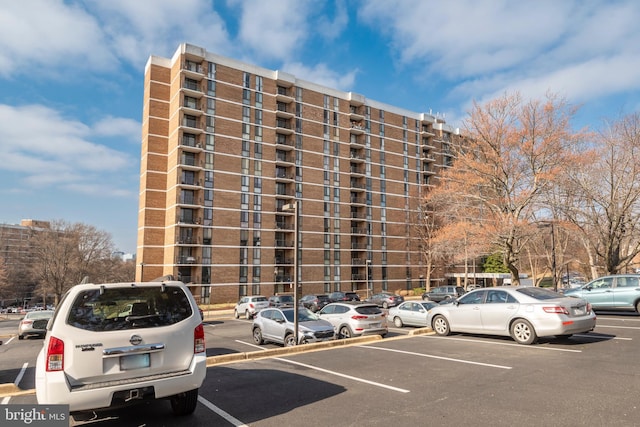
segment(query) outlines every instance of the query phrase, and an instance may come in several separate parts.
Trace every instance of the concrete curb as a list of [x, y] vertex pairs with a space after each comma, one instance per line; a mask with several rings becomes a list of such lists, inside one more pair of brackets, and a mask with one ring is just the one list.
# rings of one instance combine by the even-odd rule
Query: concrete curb
[[356, 337], [354, 338], [328, 341], [317, 343], [305, 344], [296, 346], [270, 349], [259, 351], [239, 353], [235, 353], [224, 355], [212, 356], [207, 358], [207, 367], [210, 367], [224, 364], [235, 363], [246, 361], [276, 357], [293, 354], [312, 351], [317, 351], [352, 345], [357, 345], [382, 340], [383, 338], [379, 335], [369, 335], [371, 336]]

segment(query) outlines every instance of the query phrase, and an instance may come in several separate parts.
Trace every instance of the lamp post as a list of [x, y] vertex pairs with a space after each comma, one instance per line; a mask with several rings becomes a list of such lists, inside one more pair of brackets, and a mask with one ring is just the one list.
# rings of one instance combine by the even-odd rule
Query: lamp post
[[370, 294], [370, 288], [371, 290], [370, 281], [370, 272], [371, 260], [367, 259], [366, 262], [366, 278], [367, 294], [367, 298], [369, 298]]
[[558, 289], [557, 284], [557, 275], [556, 268], [557, 270], [556, 261], [556, 254], [555, 237], [554, 226], [553, 222], [550, 222], [551, 229], [552, 251], [552, 271], [554, 290], [556, 293]]
[[555, 234], [554, 225], [553, 221], [545, 221], [541, 223], [545, 225], [545, 226], [549, 226], [551, 231], [551, 253], [552, 261], [551, 259], [552, 267], [552, 280], [554, 291], [558, 291], [557, 282], [557, 277], [556, 279], [557, 274], [556, 255]]
[[299, 319], [298, 318], [298, 274], [299, 260], [298, 253], [299, 237], [300, 233], [299, 228], [299, 201], [296, 200], [295, 202], [287, 204], [282, 207], [283, 211], [294, 211], [294, 229], [295, 233], [294, 248], [294, 272], [293, 276], [294, 292], [293, 299], [294, 297], [294, 337], [296, 345], [299, 343], [298, 340], [299, 333], [298, 328]]

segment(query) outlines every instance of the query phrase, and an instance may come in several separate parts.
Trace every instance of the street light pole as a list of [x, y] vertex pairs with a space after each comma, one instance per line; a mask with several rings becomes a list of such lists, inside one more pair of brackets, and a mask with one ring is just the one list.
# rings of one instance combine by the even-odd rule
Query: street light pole
[[554, 226], [553, 222], [550, 222], [551, 228], [552, 250], [552, 271], [553, 279], [554, 291], [558, 291], [557, 282], [557, 273], [556, 268], [557, 270], [556, 261], [556, 254], [555, 237]]
[[371, 260], [367, 259], [366, 262], [366, 278], [367, 294], [367, 298], [369, 298], [370, 294], [370, 270]]
[[300, 233], [299, 228], [299, 201], [297, 200], [294, 202], [283, 206], [284, 211], [294, 211], [294, 229], [295, 233], [294, 248], [294, 272], [293, 276], [294, 292], [294, 337], [296, 345], [298, 344], [299, 333], [298, 329], [299, 325], [298, 306], [298, 272], [299, 262], [298, 249]]

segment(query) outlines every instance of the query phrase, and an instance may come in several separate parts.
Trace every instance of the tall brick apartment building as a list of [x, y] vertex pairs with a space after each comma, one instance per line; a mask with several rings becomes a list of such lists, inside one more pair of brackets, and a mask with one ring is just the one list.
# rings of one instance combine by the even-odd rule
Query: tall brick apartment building
[[424, 269], [419, 243], [410, 224], [415, 218], [417, 198], [426, 186], [432, 185], [441, 169], [451, 164], [450, 142], [460, 133], [430, 114], [412, 112], [368, 99], [364, 95], [324, 87], [283, 72], [265, 69], [213, 54], [200, 47], [182, 44], [171, 59], [151, 56], [146, 66], [144, 100], [140, 200], [136, 277], [148, 280], [171, 273], [189, 285], [202, 302], [232, 301], [243, 295], [291, 292], [297, 261], [299, 292], [307, 293], [340, 290], [370, 291], [409, 289], [420, 286]]

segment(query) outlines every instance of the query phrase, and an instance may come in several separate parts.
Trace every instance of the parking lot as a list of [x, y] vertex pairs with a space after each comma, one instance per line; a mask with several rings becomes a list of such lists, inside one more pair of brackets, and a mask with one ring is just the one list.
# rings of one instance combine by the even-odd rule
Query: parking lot
[[[406, 336], [413, 328], [391, 329], [389, 338], [363, 344], [214, 366], [209, 368], [207, 378], [200, 392], [199, 404], [193, 417], [177, 418], [172, 415], [166, 402], [156, 402], [100, 414], [100, 425], [233, 426], [329, 425], [342, 426], [377, 425], [411, 426], [418, 425], [515, 425], [637, 425], [638, 413], [637, 400], [640, 390], [636, 362], [640, 337], [640, 317], [633, 314], [599, 314], [596, 331], [566, 340], [542, 339], [533, 346], [521, 346], [506, 338], [459, 335], [440, 337], [433, 335]], [[279, 347], [272, 345], [258, 347], [252, 344], [248, 320], [214, 319], [207, 322], [208, 356]], [[3, 403], [35, 403], [35, 395], [4, 397]], [[19, 385], [26, 389], [33, 376], [32, 368], [27, 368]], [[7, 344], [38, 349], [36, 339]], [[81, 425], [92, 421], [78, 417], [73, 424]]]

